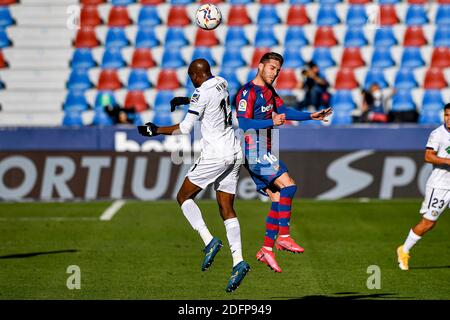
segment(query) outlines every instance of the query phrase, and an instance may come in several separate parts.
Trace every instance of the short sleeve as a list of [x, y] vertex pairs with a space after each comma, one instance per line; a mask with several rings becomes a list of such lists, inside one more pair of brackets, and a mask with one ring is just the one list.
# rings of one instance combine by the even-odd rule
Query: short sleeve
[[430, 148], [434, 150], [434, 151], [438, 151], [439, 149], [439, 135], [437, 131], [433, 131], [430, 135], [427, 143], [426, 148]]
[[196, 89], [193, 94], [192, 94], [188, 111], [188, 113], [191, 113], [201, 117], [205, 111], [206, 105], [205, 97], [203, 97], [201, 92], [197, 89]]

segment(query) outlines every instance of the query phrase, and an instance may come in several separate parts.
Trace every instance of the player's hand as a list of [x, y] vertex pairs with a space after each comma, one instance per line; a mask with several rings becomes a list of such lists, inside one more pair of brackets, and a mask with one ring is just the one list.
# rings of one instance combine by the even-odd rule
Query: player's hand
[[311, 118], [314, 120], [323, 120], [324, 122], [328, 122], [328, 119], [324, 119], [327, 117], [332, 114], [333, 111], [331, 107], [317, 112], [311, 114]]
[[285, 114], [278, 114], [274, 112], [273, 113], [273, 118], [272, 116], [274, 126], [278, 126], [283, 125], [286, 119], [286, 118]]
[[159, 127], [150, 122], [149, 122], [144, 125], [146, 126], [138, 126], [138, 130], [141, 135], [151, 137], [159, 135], [158, 131], [157, 133], [158, 128]]
[[177, 106], [184, 105], [186, 105], [190, 103], [190, 98], [188, 97], [174, 97], [170, 102], [171, 108], [171, 112], [173, 112]]

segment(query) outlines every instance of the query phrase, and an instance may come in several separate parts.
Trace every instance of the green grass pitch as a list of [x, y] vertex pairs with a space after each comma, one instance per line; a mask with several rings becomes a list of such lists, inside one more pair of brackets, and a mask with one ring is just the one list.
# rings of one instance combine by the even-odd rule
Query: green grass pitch
[[[355, 200], [331, 201], [294, 200], [291, 234], [305, 249], [305, 253], [296, 255], [285, 252], [276, 252], [276, 256], [283, 273], [276, 274], [254, 258], [262, 243], [265, 230], [265, 220], [270, 204], [257, 201], [235, 201], [241, 227], [244, 257], [253, 268], [235, 293], [226, 293], [225, 289], [231, 270], [232, 262], [224, 227], [214, 201], [200, 201], [199, 205], [211, 232], [223, 240], [224, 246], [207, 272], [200, 272], [203, 244], [197, 233], [192, 230], [175, 201], [142, 202], [129, 200], [110, 221], [100, 221], [99, 217], [111, 202], [53, 203], [0, 203], [0, 299], [229, 299], [312, 299], [316, 298], [339, 299], [450, 299], [449, 283], [450, 275], [450, 221], [447, 210], [440, 219], [435, 229], [425, 236], [413, 250], [409, 272], [398, 270], [395, 251], [404, 240], [410, 228], [419, 221], [419, 200], [359, 202]], [[68, 290], [66, 283], [71, 274], [66, 272], [69, 265], [79, 266], [81, 274], [81, 289]], [[368, 267], [378, 265], [380, 272], [380, 289], [367, 289], [367, 282], [372, 273], [368, 273]]]

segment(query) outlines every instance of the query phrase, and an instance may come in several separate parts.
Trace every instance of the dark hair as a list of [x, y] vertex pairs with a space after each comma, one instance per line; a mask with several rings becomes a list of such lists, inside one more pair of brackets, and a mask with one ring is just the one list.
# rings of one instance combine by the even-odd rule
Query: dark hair
[[447, 103], [444, 107], [444, 111], [448, 109], [450, 109], [450, 103]]
[[284, 60], [282, 56], [279, 54], [275, 52], [267, 52], [261, 57], [260, 62], [260, 63], [264, 63], [272, 59], [280, 62], [280, 65], [283, 65]]

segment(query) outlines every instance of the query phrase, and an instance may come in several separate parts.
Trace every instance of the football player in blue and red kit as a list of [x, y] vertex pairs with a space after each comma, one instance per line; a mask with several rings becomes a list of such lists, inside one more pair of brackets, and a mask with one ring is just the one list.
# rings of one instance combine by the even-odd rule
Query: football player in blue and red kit
[[256, 185], [257, 191], [269, 197], [272, 202], [271, 209], [266, 220], [266, 230], [263, 247], [257, 253], [256, 258], [267, 265], [276, 272], [281, 272], [272, 249], [274, 245], [279, 250], [285, 250], [296, 253], [300, 253], [305, 250], [295, 242], [290, 235], [289, 227], [292, 201], [297, 189], [295, 182], [290, 176], [285, 165], [272, 151], [272, 143], [271, 130], [275, 126], [283, 125], [286, 120], [302, 121], [311, 120], [323, 120], [333, 112], [331, 108], [314, 113], [302, 112], [283, 106], [283, 101], [277, 94], [272, 86], [280, 71], [283, 63], [283, 57], [279, 54], [272, 51], [263, 55], [258, 66], [258, 72], [255, 78], [240, 89], [236, 97], [237, 115], [239, 126], [244, 132], [245, 142], [245, 166]]

